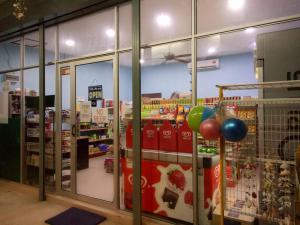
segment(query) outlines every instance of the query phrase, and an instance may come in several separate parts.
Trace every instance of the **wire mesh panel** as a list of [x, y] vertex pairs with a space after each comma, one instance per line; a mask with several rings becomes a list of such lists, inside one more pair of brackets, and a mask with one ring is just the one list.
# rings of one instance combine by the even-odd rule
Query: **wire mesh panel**
[[261, 224], [281, 224], [288, 225], [296, 224], [295, 219], [296, 179], [296, 152], [300, 147], [300, 99], [246, 99], [248, 100], [222, 101], [219, 106], [223, 109], [224, 118], [235, 117], [240, 119], [247, 125], [248, 131], [246, 138], [239, 142], [225, 142], [225, 191], [225, 209], [228, 213], [228, 216], [235, 217], [243, 215], [250, 220], [255, 219]]

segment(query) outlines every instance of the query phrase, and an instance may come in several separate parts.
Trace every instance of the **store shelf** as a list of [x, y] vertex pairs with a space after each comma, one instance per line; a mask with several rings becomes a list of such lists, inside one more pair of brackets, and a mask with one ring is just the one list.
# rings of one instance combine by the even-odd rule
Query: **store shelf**
[[89, 143], [95, 143], [105, 141], [114, 140], [111, 138], [107, 138], [105, 139], [101, 139], [93, 140], [89, 140]]
[[[151, 120], [158, 121], [156, 120], [161, 121], [167, 120], [170, 121], [175, 121], [175, 118], [141, 118], [142, 121], [146, 121]], [[123, 118], [126, 120], [133, 120], [133, 118], [127, 118], [129, 117], [125, 118], [127, 117]]]
[[[39, 168], [39, 165], [36, 165], [27, 163], [26, 165], [30, 167]], [[54, 168], [45, 167], [45, 169], [53, 171], [54, 170], [56, 169]]]
[[106, 152], [99, 152], [95, 153], [89, 154], [89, 158], [93, 158], [101, 156], [106, 155]]
[[109, 129], [105, 127], [103, 128], [98, 128], [84, 129], [80, 129], [80, 132], [84, 132], [95, 131], [105, 130]]
[[216, 85], [216, 87], [221, 88], [224, 90], [239, 90], [256, 89], [262, 89], [269, 88], [267, 89], [276, 88], [285, 88], [296, 87], [300, 87], [300, 81], [296, 80], [292, 80], [294, 81], [277, 81], [267, 82], [248, 84], [244, 84], [226, 85]]

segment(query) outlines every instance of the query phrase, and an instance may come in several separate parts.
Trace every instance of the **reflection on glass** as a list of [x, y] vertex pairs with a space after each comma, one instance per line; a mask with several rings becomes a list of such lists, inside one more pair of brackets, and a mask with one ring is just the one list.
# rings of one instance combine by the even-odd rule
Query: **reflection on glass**
[[229, 28], [233, 26], [246, 26], [251, 23], [256, 23], [266, 21], [266, 20], [277, 19], [281, 17], [285, 17], [298, 14], [300, 10], [300, 2], [297, 0], [287, 0], [283, 1], [279, 0], [267, 0], [261, 1], [253, 0], [249, 1], [245, 0], [221, 0], [217, 1], [203, 0], [198, 0], [197, 5], [197, 12], [198, 20], [197, 18], [198, 33], [208, 32], [220, 29]]
[[63, 59], [81, 56], [89, 54], [110, 51], [114, 49], [115, 40], [114, 15], [114, 9], [108, 9], [103, 11], [90, 15], [74, 20], [64, 23], [59, 25], [59, 39], [60, 59]]
[[0, 71], [7, 70], [18, 68], [20, 67], [20, 39], [11, 39], [0, 43]]
[[45, 62], [46, 64], [50, 62], [54, 62], [55, 60], [55, 40], [56, 26], [54, 26], [45, 29]]
[[113, 131], [114, 116], [113, 95], [113, 66], [112, 61], [106, 61], [89, 64], [85, 64], [76, 66], [76, 125], [77, 129], [76, 133], [77, 143], [76, 147], [77, 163], [76, 161], [77, 169], [76, 177], [77, 184], [76, 189], [78, 194], [107, 201], [112, 202], [114, 198], [114, 164]]
[[145, 0], [141, 2], [141, 42], [144, 44], [148, 44], [154, 42], [173, 39], [188, 36], [191, 34], [191, 0], [171, 0], [173, 1], [165, 0]]
[[39, 63], [39, 34], [38, 32], [35, 32], [27, 34], [24, 37], [24, 47], [25, 51], [24, 62], [25, 66], [29, 66], [38, 65]]
[[132, 45], [132, 22], [131, 24], [132, 18], [132, 8], [131, 3], [127, 3], [120, 6], [119, 7], [119, 36], [120, 48], [124, 48], [131, 47]]

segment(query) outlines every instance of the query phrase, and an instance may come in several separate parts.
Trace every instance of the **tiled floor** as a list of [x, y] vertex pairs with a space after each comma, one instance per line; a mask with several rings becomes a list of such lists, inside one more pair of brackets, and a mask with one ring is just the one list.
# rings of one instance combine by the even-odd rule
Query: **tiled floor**
[[96, 157], [89, 160], [89, 168], [87, 169], [77, 171], [77, 193], [83, 195], [103, 200], [107, 201], [112, 202], [114, 197], [114, 185], [113, 180], [114, 178], [112, 173], [106, 173], [104, 167], [105, 155], [100, 157]]
[[[45, 202], [39, 202], [34, 196], [12, 190], [7, 186], [0, 183], [0, 225], [45, 225], [44, 221], [49, 218], [67, 209], [67, 207], [52, 203], [47, 201]], [[106, 221], [100, 224], [103, 225], [119, 225], [108, 221]]]

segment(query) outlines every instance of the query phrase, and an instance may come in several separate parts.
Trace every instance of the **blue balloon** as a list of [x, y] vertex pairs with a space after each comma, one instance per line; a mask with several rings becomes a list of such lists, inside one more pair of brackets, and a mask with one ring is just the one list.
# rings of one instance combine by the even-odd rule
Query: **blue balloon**
[[234, 118], [228, 118], [230, 119], [226, 119], [223, 123], [221, 129], [224, 139], [228, 141], [235, 142], [241, 141], [242, 139], [246, 137], [248, 130], [247, 126], [246, 125], [242, 120]]
[[215, 117], [215, 111], [213, 109], [206, 107], [205, 107], [203, 111], [202, 117], [201, 118], [201, 122], [202, 122], [207, 119]]

